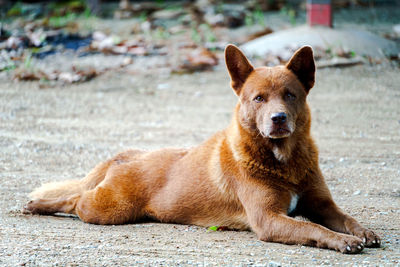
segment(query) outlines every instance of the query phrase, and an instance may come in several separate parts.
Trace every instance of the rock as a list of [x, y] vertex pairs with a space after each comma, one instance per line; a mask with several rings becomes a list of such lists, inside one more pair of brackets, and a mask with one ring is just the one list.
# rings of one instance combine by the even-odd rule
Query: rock
[[161, 83], [157, 85], [157, 89], [160, 90], [165, 90], [170, 88], [170, 85], [167, 83]]
[[271, 260], [268, 264], [268, 267], [281, 267], [282, 265], [280, 263], [272, 261]]
[[400, 53], [400, 49], [394, 41], [388, 40], [368, 32], [359, 30], [339, 29], [334, 29], [322, 27], [317, 27], [302, 26], [276, 32], [270, 34], [253, 40], [246, 43], [241, 46], [244, 52], [248, 55], [265, 57], [267, 54], [279, 55], [283, 53], [290, 47], [300, 47], [304, 45], [310, 45], [314, 47], [319, 47], [334, 54], [340, 53], [340, 51], [350, 51], [353, 55], [369, 57], [375, 59], [382, 59], [391, 56], [396, 56]]
[[127, 10], [131, 9], [131, 5], [129, 0], [121, 0], [119, 4], [119, 8], [122, 10]]
[[243, 25], [247, 10], [242, 5], [232, 4], [224, 4], [217, 8], [216, 6], [204, 8], [202, 9], [203, 15], [203, 20], [207, 23], [212, 26], [225, 26], [229, 28], [235, 28], [239, 27]]
[[183, 11], [179, 9], [175, 10], [171, 9], [162, 9], [164, 10], [160, 10], [153, 13], [152, 16], [153, 19], [168, 20], [175, 19], [182, 15], [183, 15]]
[[223, 26], [224, 24], [224, 18], [223, 14], [219, 14], [207, 13], [204, 15], [204, 19], [209, 25], [214, 26]]
[[63, 81], [61, 82], [71, 83], [78, 82], [81, 78], [81, 76], [75, 73], [65, 72], [63, 72], [58, 75], [58, 80]]
[[10, 36], [12, 37], [9, 37], [5, 43], [6, 43], [6, 47], [9, 49], [16, 49], [22, 45], [22, 39], [18, 37]]
[[397, 24], [393, 26], [393, 30], [397, 36], [400, 36], [400, 24]]

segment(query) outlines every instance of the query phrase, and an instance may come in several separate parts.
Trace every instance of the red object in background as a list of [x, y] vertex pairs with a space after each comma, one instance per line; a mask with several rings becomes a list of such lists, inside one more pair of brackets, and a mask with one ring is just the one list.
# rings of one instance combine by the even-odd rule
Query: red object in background
[[307, 19], [308, 23], [310, 26], [319, 25], [325, 26], [332, 27], [332, 14], [331, 1], [329, 0], [307, 0]]

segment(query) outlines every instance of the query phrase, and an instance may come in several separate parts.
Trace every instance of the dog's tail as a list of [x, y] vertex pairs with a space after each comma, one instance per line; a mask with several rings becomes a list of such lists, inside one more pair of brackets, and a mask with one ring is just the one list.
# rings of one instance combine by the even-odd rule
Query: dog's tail
[[81, 194], [85, 191], [90, 190], [96, 187], [100, 182], [104, 180], [105, 176], [110, 165], [111, 161], [107, 161], [97, 165], [86, 177], [80, 180], [71, 180], [56, 182], [47, 183], [36, 189], [28, 195], [32, 199], [44, 199], [66, 197], [71, 196], [77, 194]]

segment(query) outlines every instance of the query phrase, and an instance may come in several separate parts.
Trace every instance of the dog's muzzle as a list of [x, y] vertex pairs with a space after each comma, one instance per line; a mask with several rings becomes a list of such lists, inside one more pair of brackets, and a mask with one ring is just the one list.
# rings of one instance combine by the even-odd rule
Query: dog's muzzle
[[290, 126], [288, 124], [288, 118], [285, 112], [280, 112], [278, 113], [273, 113], [270, 118], [272, 123], [271, 124], [269, 132], [268, 137], [274, 139], [284, 138], [289, 136], [292, 134], [292, 130]]

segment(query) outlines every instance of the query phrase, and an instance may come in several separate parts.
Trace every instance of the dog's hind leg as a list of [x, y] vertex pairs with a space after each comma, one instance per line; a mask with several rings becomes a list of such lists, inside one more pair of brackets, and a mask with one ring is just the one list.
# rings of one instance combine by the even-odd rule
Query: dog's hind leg
[[104, 224], [121, 224], [135, 221], [144, 215], [141, 201], [133, 201], [128, 198], [121, 196], [120, 190], [107, 186], [100, 186], [95, 189], [85, 192], [77, 203], [76, 202], [75, 212], [83, 222], [106, 225]]
[[126, 163], [122, 164], [110, 166], [103, 181], [94, 188], [71, 196], [55, 198], [43, 198], [35, 199], [29, 202], [24, 209], [24, 213], [41, 214], [50, 215], [58, 212], [74, 214], [78, 215], [82, 221], [95, 224], [121, 224], [137, 220], [145, 215], [144, 209], [148, 198], [145, 185], [139, 178], [138, 165]]
[[23, 213], [28, 214], [34, 214], [49, 215], [57, 213], [77, 214], [81, 220], [88, 223], [99, 224], [122, 224], [137, 219], [140, 212], [139, 211], [135, 204], [125, 199], [119, 198], [117, 192], [111, 188], [100, 186], [92, 190], [87, 191], [82, 194], [78, 194], [71, 196], [54, 199], [36, 199], [27, 203], [23, 210]]
[[104, 179], [108, 169], [113, 161], [107, 161], [97, 165], [96, 167], [91, 170], [87, 176], [80, 180], [71, 180], [47, 183], [36, 189], [29, 194], [30, 198], [34, 200], [37, 199], [51, 199], [66, 198], [73, 195], [78, 194], [82, 194], [85, 190], [89, 190], [94, 188]]
[[111, 159], [101, 163], [96, 166], [81, 180], [71, 180], [55, 182], [47, 183], [36, 189], [29, 195], [31, 199], [50, 199], [57, 198], [66, 197], [74, 195], [78, 193], [82, 194], [84, 191], [93, 189], [101, 182], [105, 179], [106, 174], [111, 166], [116, 164], [117, 166], [121, 162], [128, 162], [133, 159], [137, 156], [143, 153], [143, 151], [137, 150], [128, 150], [117, 155]]
[[85, 178], [78, 180], [69, 180], [44, 184], [40, 187], [34, 190], [29, 196], [33, 199], [24, 206], [22, 212], [25, 214], [35, 214], [50, 215], [58, 212], [65, 213], [75, 214], [75, 207], [77, 202], [85, 191], [89, 190], [97, 186], [100, 182], [104, 180], [108, 169], [110, 165], [110, 161], [108, 161], [97, 165]]
[[60, 212], [61, 213], [76, 214], [75, 209], [76, 205], [80, 198], [80, 194], [76, 194], [71, 196], [65, 197], [56, 198], [42, 199], [37, 199], [29, 201], [23, 209], [23, 214], [34, 214], [49, 215]]
[[46, 184], [34, 191], [30, 196], [34, 198], [23, 208], [23, 213], [28, 214], [37, 214], [50, 215], [56, 213], [63, 213], [76, 214], [85, 222], [97, 224], [120, 224], [136, 220], [144, 215], [144, 206], [146, 202], [145, 185], [140, 181], [141, 173], [140, 166], [135, 163], [135, 159], [143, 151], [132, 150], [119, 154], [115, 157], [95, 167], [84, 179]]

